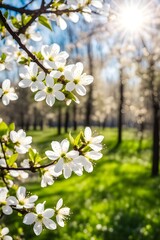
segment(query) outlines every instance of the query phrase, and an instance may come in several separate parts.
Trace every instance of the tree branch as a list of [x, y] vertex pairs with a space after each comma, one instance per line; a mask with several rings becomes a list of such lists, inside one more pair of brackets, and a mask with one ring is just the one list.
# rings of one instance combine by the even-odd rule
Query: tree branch
[[23, 45], [18, 35], [16, 35], [18, 34], [14, 32], [7, 23], [6, 20], [1, 11], [0, 12], [0, 18], [2, 21], [4, 25], [7, 30], [11, 35], [13, 38], [14, 39], [16, 40], [19, 45], [28, 55], [36, 64], [37, 62], [37, 64], [45, 73], [49, 73], [49, 72], [39, 61], [36, 57], [36, 56], [32, 54], [24, 44]]

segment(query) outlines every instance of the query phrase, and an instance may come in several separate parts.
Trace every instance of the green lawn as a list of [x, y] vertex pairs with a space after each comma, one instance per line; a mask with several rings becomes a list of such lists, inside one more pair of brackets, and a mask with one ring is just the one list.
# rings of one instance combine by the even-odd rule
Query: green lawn
[[[125, 130], [123, 135], [124, 141], [120, 148], [115, 148], [117, 129], [106, 129], [105, 131], [97, 130], [105, 135], [104, 147], [103, 151], [104, 155], [103, 159], [99, 160], [95, 166], [93, 173], [90, 174], [86, 173], [81, 177], [73, 176], [66, 181], [61, 177], [53, 186], [42, 189], [38, 182], [33, 182], [27, 185], [29, 190], [39, 195], [39, 201], [47, 200], [47, 207], [53, 207], [60, 197], [64, 198], [65, 205], [71, 207], [71, 215], [64, 228], [59, 228], [55, 231], [44, 230], [42, 234], [37, 238], [33, 233], [32, 227], [23, 225], [25, 232], [26, 239], [39, 240], [51, 239], [58, 240], [160, 240], [160, 178], [150, 178], [151, 143], [150, 136], [146, 133], [145, 138], [143, 142], [141, 152], [139, 148], [138, 138], [135, 130]], [[32, 136], [36, 146], [42, 152], [50, 148], [50, 142], [58, 139], [55, 135], [56, 131], [53, 129], [47, 129], [42, 132], [29, 132]], [[15, 219], [13, 215], [9, 219], [12, 230], [21, 226]]]

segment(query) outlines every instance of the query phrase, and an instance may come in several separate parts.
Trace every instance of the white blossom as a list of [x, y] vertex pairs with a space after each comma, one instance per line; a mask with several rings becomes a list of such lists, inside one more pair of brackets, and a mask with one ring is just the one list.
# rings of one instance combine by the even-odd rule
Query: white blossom
[[11, 63], [12, 59], [10, 56], [6, 56], [5, 60], [2, 60], [0, 57], [0, 71], [6, 70], [4, 69], [11, 70], [12, 68], [12, 61]]
[[79, 155], [79, 152], [74, 150], [68, 151], [69, 149], [69, 141], [66, 139], [65, 139], [60, 143], [56, 141], [52, 141], [51, 146], [53, 150], [54, 151], [46, 151], [45, 153], [50, 160], [58, 160], [58, 162], [54, 165], [55, 167], [55, 172], [59, 173], [63, 171], [64, 176], [66, 179], [70, 177], [72, 173], [72, 171], [76, 173], [76, 174], [80, 176], [81, 175], [83, 170], [81, 165], [76, 163], [75, 160]]
[[16, 194], [18, 202], [16, 206], [17, 209], [21, 209], [24, 208], [28, 209], [29, 208], [33, 208], [35, 203], [36, 200], [37, 202], [38, 197], [37, 195], [33, 195], [29, 197], [26, 197], [26, 188], [21, 186], [20, 186], [17, 191]]
[[42, 40], [42, 37], [40, 33], [35, 31], [37, 28], [37, 24], [38, 26], [37, 22], [35, 22], [30, 26], [29, 26], [25, 32], [25, 34], [20, 34], [19, 36], [21, 40], [22, 43], [25, 44], [29, 41], [27, 40], [31, 40], [30, 39], [37, 42]]
[[102, 145], [101, 143], [104, 138], [105, 137], [101, 135], [99, 136], [94, 137], [93, 138], [91, 129], [90, 127], [86, 127], [84, 131], [84, 134], [85, 142], [89, 145], [87, 146], [91, 146], [89, 147], [95, 151], [99, 151], [102, 150]]
[[56, 216], [56, 220], [58, 224], [62, 227], [64, 227], [64, 221], [67, 217], [68, 215], [69, 217], [70, 212], [70, 208], [66, 207], [62, 207], [63, 203], [63, 199], [62, 198], [60, 199], [59, 200], [56, 205], [56, 212], [55, 210]]
[[11, 81], [8, 79], [7, 79], [3, 81], [2, 84], [2, 88], [0, 88], [0, 98], [2, 98], [2, 101], [4, 105], [8, 105], [10, 101], [14, 101], [18, 99], [18, 97], [13, 87], [11, 87]]
[[22, 129], [18, 130], [17, 132], [15, 131], [11, 131], [10, 134], [10, 138], [11, 140], [14, 144], [15, 149], [18, 153], [23, 154], [27, 153], [30, 147], [31, 147], [30, 145], [32, 141], [32, 137], [31, 136], [27, 136], [26, 138], [26, 134], [24, 130]]
[[49, 208], [45, 210], [44, 209], [45, 201], [44, 203], [40, 203], [36, 205], [36, 212], [31, 212], [26, 214], [23, 220], [23, 223], [27, 225], [32, 225], [34, 222], [34, 226], [33, 228], [34, 232], [36, 235], [40, 235], [42, 231], [42, 226], [44, 225], [47, 229], [54, 230], [57, 228], [56, 224], [53, 220], [49, 219], [55, 214], [55, 212], [54, 210]]
[[42, 100], [46, 99], [46, 103], [50, 106], [53, 106], [55, 102], [56, 99], [60, 101], [63, 101], [65, 99], [65, 95], [60, 91], [62, 89], [63, 85], [58, 83], [55, 83], [54, 85], [54, 78], [49, 75], [47, 75], [46, 80], [46, 86], [44, 83], [43, 86], [42, 90], [38, 91], [35, 96], [35, 101], [44, 101]]
[[48, 185], [52, 185], [54, 182], [54, 178], [55, 178], [61, 175], [61, 171], [60, 173], [56, 173], [55, 170], [55, 166], [50, 166], [48, 167], [47, 167], [43, 170], [44, 172], [42, 176], [41, 185], [41, 187], [46, 187]]
[[9, 229], [6, 227], [5, 227], [1, 229], [0, 232], [0, 239], [3, 240], [12, 240], [12, 237], [6, 234], [10, 233], [9, 232]]
[[15, 206], [17, 203], [17, 201], [15, 197], [11, 196], [7, 197], [7, 195], [8, 191], [6, 187], [2, 187], [4, 188], [0, 188], [0, 204], [2, 207], [2, 211], [5, 215], [9, 215], [12, 214], [13, 210], [11, 206]]
[[42, 79], [43, 81], [45, 77], [45, 73], [42, 71], [43, 72], [39, 72], [37, 63], [31, 62], [29, 66], [25, 66], [20, 69], [20, 77], [23, 79], [19, 82], [19, 86], [22, 88], [24, 88], [31, 87], [31, 91], [34, 92], [43, 87], [43, 84]]
[[66, 63], [66, 60], [68, 57], [69, 56], [67, 52], [64, 51], [60, 52], [60, 46], [57, 44], [55, 43], [49, 46], [47, 45], [43, 45], [41, 49], [42, 56], [44, 57], [43, 63], [44, 65], [47, 69], [51, 69], [56, 68], [56, 63]]
[[91, 84], [93, 81], [93, 77], [90, 75], [86, 75], [86, 73], [83, 73], [83, 64], [79, 62], [77, 64], [66, 67], [64, 74], [65, 78], [69, 81], [66, 85], [66, 90], [69, 91], [73, 91], [75, 89], [78, 94], [82, 96], [84, 96], [86, 93], [86, 88], [84, 86]]

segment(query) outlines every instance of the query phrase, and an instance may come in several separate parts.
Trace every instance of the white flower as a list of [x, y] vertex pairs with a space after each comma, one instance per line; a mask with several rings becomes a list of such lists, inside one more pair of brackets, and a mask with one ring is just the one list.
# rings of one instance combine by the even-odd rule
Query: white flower
[[[9, 172], [12, 177], [17, 178], [20, 180], [25, 179], [27, 179], [29, 175], [28, 173], [22, 170], [17, 170], [19, 171], [14, 170], [10, 170]], [[14, 164], [14, 167], [18, 166], [16, 165], [18, 164]]]
[[46, 187], [48, 185], [52, 185], [54, 182], [54, 177], [57, 177], [61, 175], [61, 171], [60, 173], [56, 173], [54, 169], [55, 169], [55, 166], [50, 166], [44, 169], [44, 174], [43, 172], [41, 183], [41, 187]]
[[69, 148], [69, 141], [66, 139], [60, 143], [56, 141], [52, 141], [51, 146], [53, 150], [54, 151], [46, 151], [45, 153], [50, 160], [58, 160], [58, 162], [54, 165], [55, 167], [55, 172], [60, 173], [62, 170], [64, 175], [64, 176], [66, 179], [70, 177], [72, 173], [72, 171], [76, 173], [76, 174], [80, 176], [84, 172], [82, 172], [83, 170], [81, 165], [76, 163], [75, 160], [79, 155], [79, 152], [74, 150], [68, 152]]
[[21, 163], [20, 165], [24, 168], [29, 168], [30, 166], [29, 159], [24, 159]]
[[65, 99], [65, 95], [60, 91], [62, 89], [63, 85], [58, 83], [56, 84], [54, 84], [54, 78], [49, 75], [47, 75], [46, 80], [46, 87], [43, 83], [43, 87], [42, 90], [38, 91], [35, 96], [35, 101], [44, 101], [42, 100], [46, 99], [46, 103], [50, 106], [53, 106], [54, 102], [55, 104], [55, 99], [60, 100], [58, 101], [63, 101]]
[[23, 154], [27, 153], [30, 147], [31, 147], [30, 145], [32, 141], [32, 137], [31, 136], [27, 136], [26, 138], [26, 134], [23, 129], [19, 129], [21, 130], [18, 130], [18, 132], [14, 131], [11, 131], [10, 134], [10, 138], [11, 140], [14, 144], [15, 149], [18, 153]]
[[64, 207], [62, 208], [63, 203], [63, 199], [62, 198], [60, 199], [59, 200], [56, 205], [56, 212], [55, 210], [56, 214], [56, 220], [58, 224], [62, 227], [64, 227], [64, 220], [65, 220], [68, 215], [69, 217], [70, 212], [70, 208], [66, 207]]
[[43, 65], [44, 63], [44, 65], [47, 69], [51, 69], [56, 68], [56, 63], [64, 63], [65, 65], [67, 57], [69, 56], [67, 52], [64, 51], [60, 52], [60, 47], [59, 45], [54, 43], [55, 44], [49, 45], [51, 46], [45, 45], [43, 45], [41, 49], [41, 52], [44, 58]]
[[12, 240], [12, 237], [8, 235], [5, 235], [9, 233], [9, 229], [6, 227], [0, 230], [0, 239], [3, 240]]
[[2, 211], [5, 215], [9, 215], [12, 214], [13, 210], [11, 206], [15, 206], [17, 203], [17, 201], [15, 197], [11, 196], [7, 197], [8, 190], [6, 189], [8, 188], [2, 187], [4, 188], [0, 188], [0, 206], [2, 206]]
[[101, 143], [104, 138], [104, 136], [100, 135], [101, 136], [92, 137], [92, 133], [91, 128], [87, 127], [86, 127], [84, 131], [84, 137], [86, 142], [90, 148], [94, 150], [94, 151], [98, 151], [102, 150], [102, 145]]
[[7, 166], [6, 162], [4, 158], [1, 158], [0, 161], [0, 166], [4, 167], [8, 167]]
[[11, 87], [11, 81], [8, 79], [7, 79], [3, 81], [2, 84], [2, 88], [0, 88], [0, 99], [2, 96], [2, 101], [4, 105], [8, 105], [10, 101], [13, 101], [18, 99], [18, 97], [13, 87]]
[[102, 158], [102, 153], [94, 151], [91, 151], [86, 153], [85, 152], [84, 156], [81, 155], [76, 158], [75, 161], [77, 164], [81, 164], [84, 168], [86, 172], [90, 172], [89, 173], [93, 171], [93, 165], [91, 161], [89, 160], [100, 160], [98, 159]]
[[6, 56], [5, 60], [2, 60], [2, 58], [0, 58], [0, 71], [6, 70], [4, 69], [11, 70], [12, 68], [12, 61], [11, 63], [12, 59], [10, 56]]
[[40, 235], [42, 231], [42, 227], [43, 223], [44, 225], [47, 229], [54, 230], [57, 228], [56, 224], [53, 220], [49, 219], [54, 216], [55, 211], [52, 209], [47, 208], [49, 209], [44, 210], [44, 206], [45, 202], [43, 204], [39, 203], [36, 207], [36, 213], [32, 213], [32, 212], [26, 214], [23, 220], [23, 223], [27, 225], [31, 225], [31, 224], [35, 223], [33, 228], [34, 232], [36, 235]]
[[84, 72], [82, 75], [83, 69], [83, 64], [79, 62], [75, 65], [72, 65], [65, 68], [64, 74], [65, 78], [69, 81], [66, 85], [66, 90], [69, 91], [73, 91], [75, 89], [78, 94], [82, 96], [84, 96], [86, 93], [86, 88], [84, 86], [91, 84], [93, 81], [93, 77], [90, 75], [86, 75]]
[[23, 187], [20, 186], [17, 191], [16, 193], [18, 201], [18, 202], [16, 206], [17, 209], [28, 208], [33, 208], [35, 203], [33, 202], [37, 201], [38, 197], [37, 195], [33, 195], [30, 197], [26, 197], [26, 189], [27, 188]]
[[31, 40], [30, 39], [37, 42], [37, 41], [41, 41], [42, 39], [42, 37], [40, 33], [35, 31], [37, 29], [37, 25], [39, 25], [35, 22], [30, 26], [28, 27], [25, 33], [26, 34], [20, 34], [19, 36], [21, 40], [22, 43], [25, 44], [29, 41], [27, 40]]
[[37, 63], [31, 62], [29, 66], [24, 66], [24, 67], [20, 69], [20, 77], [23, 79], [19, 82], [19, 86], [22, 88], [24, 88], [31, 87], [31, 91], [34, 92], [43, 87], [43, 84], [42, 79], [43, 81], [45, 77], [45, 73], [43, 72], [39, 72]]

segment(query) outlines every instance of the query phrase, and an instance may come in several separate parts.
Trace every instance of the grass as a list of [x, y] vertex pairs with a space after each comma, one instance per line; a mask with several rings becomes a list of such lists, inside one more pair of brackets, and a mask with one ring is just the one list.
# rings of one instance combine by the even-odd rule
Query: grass
[[[119, 148], [115, 147], [117, 130], [115, 129], [106, 129], [103, 133], [105, 136], [104, 156], [96, 165], [93, 173], [90, 174], [86, 173], [81, 177], [73, 176], [67, 180], [61, 178], [52, 186], [42, 189], [41, 190], [39, 182], [33, 182], [28, 185], [28, 189], [32, 192], [38, 194], [41, 202], [46, 200], [47, 207], [53, 207], [60, 197], [64, 198], [65, 205], [71, 208], [72, 213], [64, 228], [59, 228], [55, 231], [44, 230], [42, 234], [37, 238], [33, 233], [32, 227], [21, 225], [13, 215], [8, 219], [11, 226], [11, 233], [20, 227], [24, 226], [25, 239], [40, 240], [51, 239], [60, 240], [160, 240], [160, 178], [150, 178], [151, 140], [147, 132], [140, 151], [137, 135], [134, 130], [125, 130], [123, 134], [124, 141]], [[41, 152], [50, 149], [50, 141], [57, 139], [55, 129], [47, 129], [42, 132], [38, 131], [28, 133], [33, 136], [33, 140]], [[58, 138], [64, 138], [64, 135]]]

